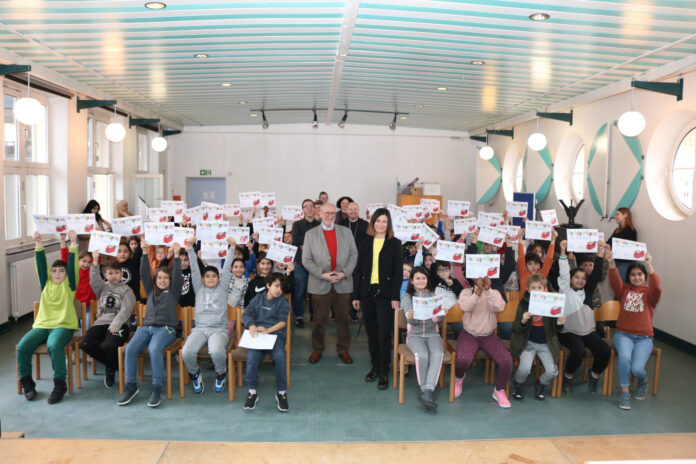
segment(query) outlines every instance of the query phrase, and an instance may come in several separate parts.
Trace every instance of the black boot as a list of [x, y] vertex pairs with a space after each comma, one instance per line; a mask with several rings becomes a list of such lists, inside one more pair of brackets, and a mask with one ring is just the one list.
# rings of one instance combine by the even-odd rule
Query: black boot
[[536, 399], [541, 401], [545, 400], [545, 385], [540, 383], [541, 382], [537, 381], [535, 383], [535, 397]]
[[512, 396], [515, 400], [523, 400], [523, 399], [525, 395], [524, 388], [524, 384], [520, 384], [515, 381], [514, 382], [514, 388]]
[[30, 401], [34, 399], [37, 393], [35, 389], [35, 383], [31, 377], [32, 376], [27, 376], [29, 377], [24, 377], [19, 379], [25, 398]]
[[67, 385], [65, 380], [59, 379], [54, 379], [54, 389], [50, 394], [47, 400], [49, 404], [54, 404], [60, 402], [67, 391]]

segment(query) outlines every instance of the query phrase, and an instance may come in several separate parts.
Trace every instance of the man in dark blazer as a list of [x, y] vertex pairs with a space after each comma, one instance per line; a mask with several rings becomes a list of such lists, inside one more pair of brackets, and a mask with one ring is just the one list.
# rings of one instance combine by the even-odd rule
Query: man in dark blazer
[[337, 350], [339, 358], [348, 365], [353, 362], [348, 352], [351, 344], [350, 321], [351, 294], [353, 290], [353, 271], [357, 262], [357, 249], [354, 238], [348, 228], [335, 224], [336, 210], [334, 205], [327, 203], [320, 207], [321, 225], [306, 232], [302, 257], [302, 265], [308, 270], [309, 276], [307, 291], [311, 294], [314, 308], [314, 315], [312, 331], [312, 339], [313, 351], [309, 359], [310, 364], [318, 362], [325, 348], [325, 330], [332, 308], [334, 313], [337, 327]]
[[[347, 208], [347, 218], [338, 222], [338, 224], [347, 227], [351, 232], [355, 240], [356, 247], [359, 249], [362, 241], [367, 235], [367, 229], [369, 224], [366, 220], [359, 218], [359, 205], [352, 201]], [[358, 320], [357, 313], [351, 306], [350, 315], [352, 320]]]

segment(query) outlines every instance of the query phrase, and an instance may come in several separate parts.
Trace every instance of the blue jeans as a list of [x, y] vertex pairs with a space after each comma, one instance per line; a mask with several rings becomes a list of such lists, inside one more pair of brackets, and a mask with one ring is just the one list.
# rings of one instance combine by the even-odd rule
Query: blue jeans
[[512, 330], [512, 325], [514, 325], [510, 322], [503, 322], [497, 324], [497, 328], [498, 330], [497, 334], [500, 339], [509, 340], [511, 336]]
[[652, 337], [629, 334], [616, 330], [613, 341], [618, 357], [618, 368], [619, 380], [621, 387], [628, 387], [630, 384], [630, 379], [631, 373], [641, 383], [647, 383], [647, 375], [645, 369], [645, 365], [652, 352], [653, 346], [653, 341]]
[[125, 360], [125, 377], [127, 383], [135, 383], [136, 381], [138, 354], [148, 348], [151, 364], [153, 385], [161, 386], [164, 373], [163, 350], [168, 346], [173, 343], [176, 337], [175, 328], [166, 326], [157, 327], [151, 326], [138, 327], [135, 334], [126, 347]]
[[294, 277], [294, 288], [292, 298], [292, 307], [295, 318], [303, 318], [304, 308], [304, 299], [309, 275], [307, 270], [302, 265], [300, 262], [295, 262], [295, 269], [293, 273]]
[[259, 350], [249, 349], [247, 353], [246, 376], [246, 381], [249, 389], [256, 389], [258, 385], [258, 372], [260, 364], [269, 352], [274, 363], [274, 367], [276, 379], [276, 386], [278, 391], [284, 391], [287, 387], [286, 367], [285, 348], [285, 340], [278, 337], [274, 345], [272, 350]]

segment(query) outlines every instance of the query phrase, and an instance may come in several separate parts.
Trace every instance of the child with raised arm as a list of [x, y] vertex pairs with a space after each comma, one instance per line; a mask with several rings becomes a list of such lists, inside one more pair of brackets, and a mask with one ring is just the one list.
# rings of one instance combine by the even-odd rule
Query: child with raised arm
[[[288, 412], [285, 344], [287, 319], [290, 311], [290, 305], [283, 292], [283, 282], [284, 276], [275, 273], [268, 275], [265, 279], [266, 290], [256, 295], [247, 306], [242, 317], [244, 326], [248, 328], [250, 336], [255, 337], [259, 333], [278, 335], [270, 352], [274, 365], [277, 392], [276, 397], [277, 407], [280, 412]], [[247, 349], [246, 379], [249, 389], [244, 409], [251, 410], [255, 408], [258, 398], [257, 390], [258, 382], [258, 368], [268, 350]]]
[[520, 300], [515, 320], [513, 324], [510, 342], [510, 351], [513, 357], [519, 357], [520, 361], [519, 366], [515, 374], [513, 398], [521, 401], [524, 397], [524, 383], [531, 371], [533, 361], [538, 356], [542, 363], [545, 371], [535, 383], [535, 398], [540, 401], [545, 399], [545, 386], [552, 382], [558, 373], [557, 365], [560, 353], [560, 346], [557, 335], [561, 330], [566, 321], [566, 316], [556, 318], [533, 315], [529, 312], [530, 292], [534, 291], [547, 292], [547, 278], [540, 274], [533, 274], [528, 277], [526, 282], [528, 289]]
[[[645, 258], [645, 264], [635, 261], [628, 264], [625, 277], [620, 275], [610, 247], [605, 246], [605, 255], [609, 263], [609, 282], [621, 306], [613, 341], [618, 357], [618, 370], [621, 393], [619, 408], [627, 410], [631, 409], [630, 400], [630, 380], [632, 374], [638, 381], [634, 399], [643, 400], [647, 398], [647, 374], [644, 367], [652, 352], [653, 344], [653, 315], [662, 293], [661, 281], [652, 265], [652, 256], [648, 253]], [[624, 279], [630, 283], [625, 283]]]
[[78, 269], [76, 265], [78, 245], [76, 232], [71, 230], [69, 234], [70, 244], [68, 263], [61, 260], [54, 261], [50, 268], [50, 277], [41, 237], [38, 232], [34, 232], [33, 237], [35, 241], [35, 262], [39, 281], [42, 292], [38, 312], [31, 330], [24, 335], [17, 345], [17, 360], [19, 380], [26, 400], [32, 400], [36, 397], [35, 383], [31, 377], [32, 361], [32, 354], [41, 345], [46, 343], [54, 373], [54, 387], [48, 398], [48, 404], [54, 404], [61, 401], [67, 390], [66, 379], [67, 373], [65, 347], [72, 339], [74, 331], [78, 329], [78, 321], [73, 301], [79, 281]]
[[417, 399], [428, 411], [435, 411], [438, 406], [434, 396], [434, 391], [437, 385], [444, 356], [444, 348], [439, 329], [439, 324], [445, 319], [447, 308], [439, 315], [427, 320], [418, 320], [414, 318], [415, 313], [413, 309], [413, 297], [431, 297], [435, 295], [434, 285], [429, 276], [430, 272], [421, 266], [413, 268], [406, 293], [402, 299], [400, 308], [404, 313], [408, 322], [406, 344], [409, 350], [414, 354], [416, 367], [417, 379], [421, 389], [421, 393]]
[[[138, 327], [135, 334], [127, 346], [125, 356], [126, 383], [124, 393], [116, 403], [121, 406], [128, 405], [139, 392], [138, 385], [136, 379], [138, 356], [144, 349], [148, 348], [152, 372], [152, 390], [148, 403], [148, 407], [156, 407], [160, 405], [161, 388], [164, 372], [163, 352], [166, 347], [173, 343], [176, 337], [177, 315], [177, 305], [181, 293], [182, 279], [180, 259], [175, 257], [172, 268], [166, 267], [161, 267], [156, 270], [154, 277], [150, 274], [150, 263], [147, 243], [143, 240], [141, 244], [143, 251], [140, 271], [142, 283], [147, 295], [147, 302], [146, 311], [142, 327]], [[178, 256], [179, 244], [174, 244], [175, 256]]]
[[[227, 371], [226, 347], [229, 339], [228, 326], [228, 308], [227, 303], [231, 274], [230, 270], [233, 260], [228, 258], [225, 261], [221, 276], [215, 266], [206, 266], [202, 274], [197, 265], [191, 266], [191, 280], [195, 293], [195, 308], [194, 319], [195, 325], [187, 339], [182, 351], [183, 361], [186, 366], [191, 379], [194, 393], [203, 394], [204, 386], [201, 371], [198, 364], [198, 353], [204, 346], [208, 345], [208, 351], [215, 368], [216, 376], [214, 391], [219, 394], [224, 390]], [[197, 258], [196, 252], [193, 248], [197, 238], [193, 236], [187, 241], [186, 246], [189, 261], [194, 262]], [[234, 249], [235, 242], [233, 238], [228, 237], [228, 244]]]
[[118, 348], [124, 344], [128, 338], [129, 332], [128, 321], [133, 311], [136, 302], [135, 295], [132, 290], [127, 284], [122, 282], [124, 264], [117, 260], [109, 259], [104, 268], [104, 274], [106, 282], [101, 278], [99, 267], [99, 252], [95, 251], [92, 255], [92, 262], [90, 278], [91, 286], [98, 300], [98, 312], [92, 316], [96, 319], [79, 344], [80, 348], [85, 352], [105, 366], [105, 375], [104, 384], [107, 389], [112, 389], [115, 379], [115, 372], [118, 367]]

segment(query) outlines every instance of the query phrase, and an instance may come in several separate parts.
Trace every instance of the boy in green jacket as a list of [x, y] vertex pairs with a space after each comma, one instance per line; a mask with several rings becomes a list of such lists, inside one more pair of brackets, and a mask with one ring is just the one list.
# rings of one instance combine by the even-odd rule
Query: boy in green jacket
[[68, 263], [58, 259], [51, 265], [49, 278], [46, 257], [40, 234], [35, 231], [33, 237], [36, 243], [35, 252], [35, 264], [42, 292], [38, 312], [31, 330], [22, 338], [17, 346], [17, 358], [19, 378], [26, 400], [32, 400], [36, 397], [35, 383], [31, 376], [32, 353], [42, 344], [47, 344], [54, 374], [54, 388], [47, 399], [49, 404], [60, 402], [67, 390], [66, 379], [67, 373], [65, 347], [72, 339], [74, 331], [78, 329], [78, 321], [73, 301], [79, 280], [79, 270], [77, 266], [77, 234], [71, 230], [68, 235], [71, 243], [69, 251]]

